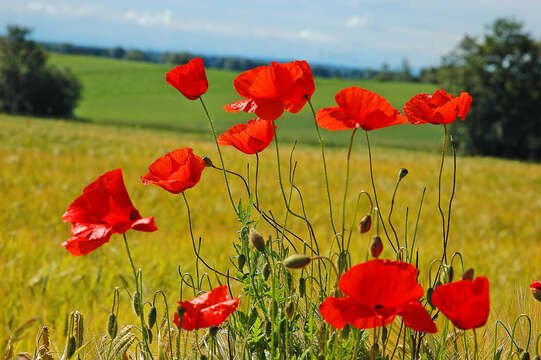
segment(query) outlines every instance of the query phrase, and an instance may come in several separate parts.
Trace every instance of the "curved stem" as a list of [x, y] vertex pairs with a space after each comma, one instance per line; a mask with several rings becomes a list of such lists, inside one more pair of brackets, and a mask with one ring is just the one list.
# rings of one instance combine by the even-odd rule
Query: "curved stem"
[[173, 358], [173, 351], [171, 335], [171, 329], [169, 315], [169, 309], [166, 295], [165, 294], [162, 290], [157, 290], [154, 295], [153, 304], [154, 307], [155, 305], [156, 297], [158, 294], [162, 295], [163, 300], [165, 305], [165, 312], [167, 320], [167, 326], [168, 326], [167, 330], [168, 336], [168, 340], [170, 351], [170, 355], [172, 360]]
[[386, 236], [394, 252], [397, 253], [398, 250], [395, 247], [389, 236], [384, 222], [381, 213], [381, 209], [378, 200], [377, 193], [374, 180], [373, 171], [372, 159], [370, 142], [368, 134], [368, 131], [365, 131], [366, 138], [369, 158], [369, 165], [371, 182], [374, 194], [374, 197], [377, 209], [377, 216], [378, 216], [380, 220]]
[[391, 201], [390, 212], [389, 210], [388, 220], [390, 227], [394, 235], [397, 245], [398, 250], [400, 248], [400, 244], [398, 236], [396, 231], [392, 223], [392, 214], [394, 207], [395, 199], [397, 192], [401, 179], [399, 178], [396, 183], [393, 193]]
[[255, 193], [256, 203], [259, 208], [258, 188], [258, 184], [259, 168], [259, 157], [258, 153], [255, 153], [256, 159], [256, 163], [255, 182]]
[[342, 248], [344, 248], [345, 232], [346, 207], [347, 194], [349, 182], [350, 162], [351, 153], [355, 134], [356, 134], [357, 128], [354, 128], [351, 134], [349, 145], [347, 153], [346, 164], [346, 170], [344, 190], [344, 194], [342, 208], [342, 228], [341, 232], [342, 244]]
[[[313, 115], [315, 128], [320, 144], [323, 164], [324, 170], [324, 176], [327, 194], [329, 209], [330, 220], [333, 231], [336, 239], [337, 237], [337, 233], [334, 221], [332, 206], [332, 202], [328, 178], [328, 174], [326, 162], [325, 151], [325, 145], [322, 138], [316, 118], [316, 113], [310, 100], [307, 96], [306, 98]], [[340, 244], [337, 238], [339, 248]]]
[[443, 247], [443, 258], [445, 262], [447, 262], [446, 251], [446, 220], [441, 205], [441, 188], [442, 174], [443, 170], [446, 151], [447, 141], [447, 128], [444, 123], [444, 135], [442, 143], [442, 154], [439, 172], [438, 179], [438, 209], [440, 213], [442, 220], [442, 225]]
[[[200, 95], [199, 99], [203, 108], [209, 123], [219, 156], [222, 168], [225, 169], [225, 164], [224, 163], [223, 156], [220, 147], [218, 143], [216, 132], [211, 118], [202, 97]], [[229, 198], [232, 206], [237, 216], [239, 215], [238, 210], [235, 205], [232, 195], [227, 176], [227, 175], [224, 169], [223, 174]]]

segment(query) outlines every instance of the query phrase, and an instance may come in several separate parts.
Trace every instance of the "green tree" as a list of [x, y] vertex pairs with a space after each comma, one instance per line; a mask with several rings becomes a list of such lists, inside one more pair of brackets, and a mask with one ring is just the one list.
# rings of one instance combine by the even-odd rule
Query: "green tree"
[[46, 64], [47, 56], [44, 50], [35, 42], [27, 39], [31, 30], [15, 26], [8, 26], [8, 32], [6, 36], [0, 38], [0, 111], [15, 114], [26, 114], [52, 116], [71, 116], [79, 98], [81, 86], [77, 80], [68, 69], [57, 69]]
[[541, 160], [541, 45], [528, 33], [524, 31], [522, 23], [515, 20], [502, 18], [495, 21], [487, 30], [486, 34], [481, 38], [466, 36], [452, 53], [445, 57], [438, 75], [439, 82], [446, 88], [455, 91], [467, 91], [473, 96], [472, 107], [464, 124], [451, 127], [455, 137], [465, 151], [475, 154]]

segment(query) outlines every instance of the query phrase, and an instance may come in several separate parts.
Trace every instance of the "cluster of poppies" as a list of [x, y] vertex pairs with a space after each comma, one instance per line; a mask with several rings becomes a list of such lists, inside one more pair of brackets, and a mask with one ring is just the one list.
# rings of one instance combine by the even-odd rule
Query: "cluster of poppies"
[[[421, 302], [425, 292], [417, 280], [418, 271], [413, 265], [403, 262], [376, 259], [354, 266], [341, 276], [338, 286], [345, 297], [329, 297], [320, 306], [321, 315], [331, 325], [339, 329], [348, 324], [358, 328], [370, 328], [389, 325], [398, 314], [406, 325], [415, 330], [430, 333], [437, 332], [433, 320]], [[247, 154], [255, 154], [265, 149], [273, 139], [276, 127], [274, 122], [285, 112], [298, 113], [310, 99], [315, 90], [314, 80], [309, 66], [304, 60], [280, 64], [275, 62], [242, 73], [234, 81], [234, 87], [243, 99], [225, 106], [225, 111], [254, 113], [258, 118], [234, 126], [218, 137], [219, 145], [230, 145]], [[472, 100], [468, 93], [462, 93], [456, 98], [440, 89], [432, 95], [422, 94], [414, 96], [404, 107], [405, 116], [391, 106], [386, 99], [368, 90], [357, 87], [350, 87], [338, 92], [335, 98], [338, 106], [320, 109], [315, 116], [318, 126], [330, 130], [340, 130], [361, 128], [367, 131], [409, 122], [413, 124], [448, 124], [458, 117], [465, 118]], [[121, 169], [115, 169], [102, 175], [84, 189], [82, 194], [70, 205], [63, 216], [64, 222], [71, 222], [71, 237], [62, 244], [72, 255], [86, 255], [109, 241], [112, 234], [123, 234], [130, 229], [149, 232], [157, 230], [153, 217], [142, 217], [131, 201], [124, 183]], [[489, 284], [486, 278], [478, 277], [474, 280], [463, 280], [439, 286], [433, 292], [431, 302], [459, 328], [468, 329], [485, 325], [489, 310]], [[174, 194], [182, 193], [197, 184], [205, 167], [213, 165], [193, 153], [191, 148], [182, 148], [163, 155], [150, 165], [147, 174], [141, 177], [142, 183], [156, 185]], [[175, 320], [177, 327], [190, 330], [220, 325], [237, 307], [240, 299], [231, 297], [227, 286], [221, 286], [190, 301], [180, 301]], [[193, 100], [199, 99], [209, 88], [202, 59], [196, 58], [185, 65], [176, 67], [166, 75], [166, 80], [187, 98]], [[541, 298], [541, 284], [537, 282], [531, 286], [536, 298]]]

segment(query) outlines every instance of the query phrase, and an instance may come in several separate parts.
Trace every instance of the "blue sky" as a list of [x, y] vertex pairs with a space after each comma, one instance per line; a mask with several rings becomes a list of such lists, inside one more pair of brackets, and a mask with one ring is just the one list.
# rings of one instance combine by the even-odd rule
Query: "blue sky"
[[191, 0], [155, 0], [151, 1], [103, 0], [84, 1], [72, 0], [0, 0], [0, 25], [3, 30], [7, 24], [20, 24], [34, 28], [34, 39], [103, 46], [120, 46], [150, 50], [192, 51], [197, 53], [283, 59], [304, 59], [316, 63], [379, 68], [384, 61], [396, 68], [405, 56], [415, 68], [437, 64], [442, 55], [451, 50], [466, 33], [474, 35], [483, 33], [484, 26], [500, 16], [514, 16], [525, 23], [525, 28], [541, 40], [541, 0], [456, 0], [452, 1], [424, 0], [336, 0], [330, 1], [308, 0], [225, 0], [221, 1]]

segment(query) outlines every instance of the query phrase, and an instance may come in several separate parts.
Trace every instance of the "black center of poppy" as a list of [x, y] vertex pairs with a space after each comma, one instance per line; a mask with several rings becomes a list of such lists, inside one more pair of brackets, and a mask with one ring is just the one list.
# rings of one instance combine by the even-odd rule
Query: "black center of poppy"
[[383, 308], [383, 305], [375, 305], [375, 309], [379, 309]]

